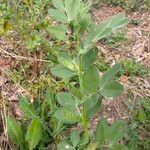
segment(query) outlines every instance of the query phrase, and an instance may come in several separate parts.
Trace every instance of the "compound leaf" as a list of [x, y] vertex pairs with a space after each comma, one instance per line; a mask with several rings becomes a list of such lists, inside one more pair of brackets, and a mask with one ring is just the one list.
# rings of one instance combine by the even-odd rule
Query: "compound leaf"
[[106, 71], [100, 81], [100, 89], [103, 89], [104, 86], [110, 82], [115, 75], [119, 72], [121, 68], [120, 64], [115, 64], [115, 65], [110, 68], [110, 69]]

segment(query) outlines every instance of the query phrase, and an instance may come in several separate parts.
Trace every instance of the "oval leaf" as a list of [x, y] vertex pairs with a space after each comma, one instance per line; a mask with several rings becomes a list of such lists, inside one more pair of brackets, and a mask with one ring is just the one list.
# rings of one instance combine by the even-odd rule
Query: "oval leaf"
[[71, 70], [75, 70], [75, 65], [73, 63], [71, 56], [66, 52], [62, 52], [58, 54], [58, 61], [66, 67]]
[[82, 58], [83, 65], [83, 69], [85, 69], [92, 65], [93, 65], [93, 64], [95, 61], [97, 57], [98, 53], [98, 49], [96, 48], [92, 48], [94, 49], [90, 49], [87, 53], [85, 53]]
[[121, 67], [120, 64], [115, 64], [115, 65], [110, 68], [110, 69], [105, 72], [101, 80], [100, 81], [100, 89], [101, 89], [112, 80], [113, 77], [119, 72]]
[[61, 78], [69, 78], [74, 76], [74, 72], [67, 68], [63, 65], [61, 64], [57, 64], [59, 65], [55, 65], [55, 66], [51, 68], [51, 73], [55, 76]]
[[77, 131], [73, 131], [72, 133], [71, 131], [70, 140], [74, 148], [76, 148], [79, 143], [80, 139], [80, 135]]
[[60, 40], [66, 40], [67, 38], [66, 34], [67, 30], [67, 27], [65, 25], [59, 24], [61, 25], [49, 26], [47, 27], [47, 31], [51, 33], [54, 37]]
[[48, 11], [49, 15], [53, 17], [54, 19], [63, 23], [68, 23], [68, 19], [64, 12], [60, 10], [54, 9], [49, 9]]
[[74, 99], [70, 93], [64, 92], [60, 92], [56, 95], [58, 103], [67, 110], [72, 112], [76, 112], [76, 103]]
[[103, 144], [107, 137], [108, 124], [107, 123], [106, 119], [102, 118], [99, 122], [97, 126], [97, 128], [95, 134], [95, 142], [101, 144]]
[[88, 68], [85, 72], [83, 76], [83, 84], [84, 90], [87, 94], [91, 94], [95, 92], [96, 92], [97, 88], [98, 90], [99, 84], [99, 76], [97, 68], [93, 66], [92, 66]]
[[83, 121], [82, 120], [80, 116], [66, 110], [62, 108], [59, 109], [59, 110], [55, 112], [55, 115], [57, 119], [65, 123], [72, 123], [70, 124], [75, 123]]
[[123, 91], [123, 87], [120, 83], [116, 81], [113, 81], [109, 83], [104, 86], [103, 89], [100, 90], [100, 92], [102, 96], [111, 97], [115, 97], [119, 96], [122, 92]]
[[64, 4], [62, 0], [52, 0], [52, 2], [53, 6], [60, 10], [65, 10], [65, 8]]

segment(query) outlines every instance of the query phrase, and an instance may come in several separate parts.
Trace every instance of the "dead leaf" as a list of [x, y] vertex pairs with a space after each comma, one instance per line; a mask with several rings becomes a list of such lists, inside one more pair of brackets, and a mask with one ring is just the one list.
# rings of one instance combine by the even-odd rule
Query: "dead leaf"
[[127, 82], [128, 81], [128, 77], [124, 75], [123, 74], [120, 78], [120, 81], [123, 82]]

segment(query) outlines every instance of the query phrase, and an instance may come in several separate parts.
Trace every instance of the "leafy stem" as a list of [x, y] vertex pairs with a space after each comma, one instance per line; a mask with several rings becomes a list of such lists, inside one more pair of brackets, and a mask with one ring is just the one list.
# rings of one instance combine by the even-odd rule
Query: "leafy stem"
[[[82, 124], [84, 129], [85, 137], [85, 141], [88, 142], [89, 141], [89, 137], [88, 124], [87, 116], [86, 107], [84, 103], [82, 106]], [[78, 72], [79, 80], [80, 91], [82, 92], [82, 95], [84, 95], [83, 86], [83, 80], [82, 65], [82, 55], [79, 55], [79, 68]]]

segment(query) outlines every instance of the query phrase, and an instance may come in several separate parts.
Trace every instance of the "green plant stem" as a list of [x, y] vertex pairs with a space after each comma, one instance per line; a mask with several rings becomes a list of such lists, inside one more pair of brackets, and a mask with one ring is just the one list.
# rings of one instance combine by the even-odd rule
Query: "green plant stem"
[[[89, 142], [89, 138], [88, 123], [86, 111], [86, 108], [84, 104], [83, 103], [82, 110], [82, 120], [83, 120], [82, 124], [84, 129], [85, 137], [85, 142]], [[83, 86], [83, 80], [82, 65], [82, 55], [79, 55], [79, 74], [78, 72], [79, 78], [80, 90], [82, 93], [82, 95], [84, 95]]]

